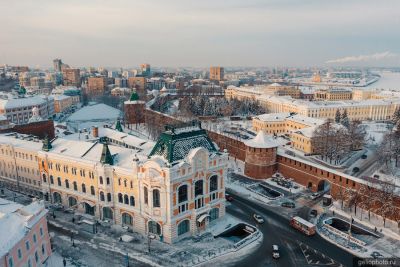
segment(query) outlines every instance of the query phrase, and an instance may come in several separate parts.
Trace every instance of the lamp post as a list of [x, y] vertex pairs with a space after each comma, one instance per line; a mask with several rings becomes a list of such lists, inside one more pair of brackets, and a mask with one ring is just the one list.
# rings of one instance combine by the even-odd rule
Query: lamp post
[[157, 237], [153, 234], [149, 233], [148, 236], [148, 252], [150, 255], [150, 248], [151, 240], [155, 239]]

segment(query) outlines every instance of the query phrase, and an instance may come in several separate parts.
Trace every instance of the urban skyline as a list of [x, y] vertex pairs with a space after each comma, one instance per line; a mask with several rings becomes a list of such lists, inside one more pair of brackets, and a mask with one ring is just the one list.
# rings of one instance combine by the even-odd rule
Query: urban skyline
[[2, 41], [0, 45], [0, 64], [23, 65], [49, 67], [51, 59], [60, 57], [71, 63], [71, 67], [84, 65], [125, 67], [137, 65], [141, 62], [150, 62], [156, 66], [180, 67], [185, 66], [205, 67], [211, 65], [238, 66], [398, 66], [400, 61], [399, 34], [395, 34], [400, 25], [399, 16], [400, 3], [396, 1], [336, 1], [332, 2], [320, 1], [255, 1], [192, 1], [183, 3], [178, 1], [153, 1], [149, 2], [129, 1], [116, 1], [110, 2], [96, 1], [86, 2], [66, 1], [54, 3], [48, 0], [34, 1], [2, 1], [0, 7], [7, 12], [0, 18]]

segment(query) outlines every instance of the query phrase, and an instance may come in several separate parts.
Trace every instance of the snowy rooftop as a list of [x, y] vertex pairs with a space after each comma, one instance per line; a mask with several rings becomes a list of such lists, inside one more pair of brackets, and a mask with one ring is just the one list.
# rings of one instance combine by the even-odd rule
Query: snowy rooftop
[[115, 120], [120, 117], [121, 117], [121, 111], [108, 105], [100, 103], [102, 104], [98, 104], [87, 106], [86, 106], [72, 114], [68, 119], [68, 121], [89, 121], [94, 120], [92, 121], [107, 120]]
[[47, 211], [45, 210], [44, 203], [36, 201], [29, 205], [25, 206], [0, 198], [0, 233], [2, 233], [0, 236], [0, 258], [11, 250], [26, 234], [29, 230], [34, 225], [45, 215]]
[[[155, 142], [145, 139], [140, 138], [124, 132], [120, 132], [114, 129], [101, 127], [98, 127], [98, 137], [105, 137], [109, 138], [111, 143], [122, 146], [131, 148], [134, 147], [143, 152], [140, 153], [148, 155], [155, 144]], [[94, 138], [92, 128], [86, 132], [80, 133], [75, 133], [70, 135], [66, 135], [63, 139], [70, 140], [92, 142], [99, 139], [95, 137]]]
[[278, 147], [279, 144], [274, 140], [273, 140], [272, 136], [268, 136], [263, 132], [265, 131], [259, 131], [259, 132], [256, 137], [250, 140], [244, 141], [244, 144], [249, 147], [258, 148], [269, 148]]
[[33, 151], [41, 150], [42, 146], [42, 142], [40, 141], [35, 137], [33, 137], [29, 135], [20, 134], [16, 133], [8, 133], [6, 134], [1, 134], [0, 137], [0, 144], [4, 144], [9, 145], [11, 142], [14, 147], [18, 147]]
[[33, 96], [26, 97], [14, 98], [13, 99], [11, 95], [8, 95], [8, 99], [0, 99], [0, 108], [4, 109], [8, 109], [24, 107], [29, 106], [35, 106], [43, 104], [47, 102], [44, 96], [37, 95]]
[[304, 124], [311, 126], [315, 125], [319, 125], [323, 123], [325, 121], [324, 120], [316, 118], [309, 117], [297, 114], [283, 113], [271, 113], [267, 114], [264, 114], [253, 117], [262, 121], [267, 122], [282, 122], [288, 120]]

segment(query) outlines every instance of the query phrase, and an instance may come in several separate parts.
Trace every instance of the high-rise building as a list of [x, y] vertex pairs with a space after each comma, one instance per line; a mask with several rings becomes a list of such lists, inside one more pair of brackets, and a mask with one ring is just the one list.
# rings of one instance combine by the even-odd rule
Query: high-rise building
[[66, 68], [62, 70], [63, 76], [63, 84], [66, 86], [73, 86], [80, 87], [81, 82], [80, 75], [80, 70], [78, 69], [70, 68]]
[[88, 77], [88, 82], [87, 93], [90, 95], [103, 95], [105, 90], [106, 90], [107, 84], [107, 78], [105, 77], [90, 77], [89, 79]]
[[145, 77], [131, 77], [129, 78], [128, 79], [128, 87], [134, 89], [136, 89], [136, 91], [139, 95], [142, 100], [142, 97], [146, 95], [147, 81]]
[[141, 67], [141, 71], [143, 76], [148, 77], [150, 76], [151, 72], [150, 64], [141, 64], [140, 67]]
[[210, 67], [210, 80], [218, 81], [222, 81], [224, 78], [224, 68], [219, 66], [213, 67], [214, 66]]
[[54, 67], [55, 71], [60, 72], [61, 72], [61, 70], [62, 64], [63, 64], [61, 59], [54, 59], [53, 62]]

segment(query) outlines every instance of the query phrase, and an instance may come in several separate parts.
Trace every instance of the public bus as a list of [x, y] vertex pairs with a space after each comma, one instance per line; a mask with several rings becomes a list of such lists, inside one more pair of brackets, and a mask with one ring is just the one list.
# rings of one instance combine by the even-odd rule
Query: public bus
[[290, 220], [290, 225], [293, 227], [309, 236], [314, 235], [316, 231], [315, 225], [307, 221], [300, 217], [296, 216]]

